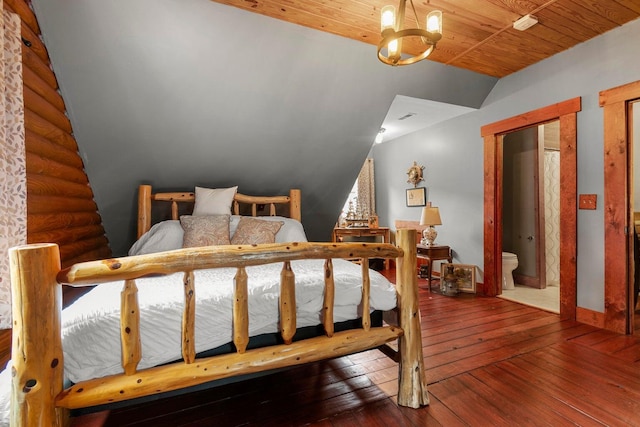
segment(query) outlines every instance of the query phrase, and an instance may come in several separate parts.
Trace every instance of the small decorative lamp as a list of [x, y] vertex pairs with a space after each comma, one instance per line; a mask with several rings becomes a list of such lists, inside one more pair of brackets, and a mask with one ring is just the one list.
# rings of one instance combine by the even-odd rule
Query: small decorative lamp
[[427, 225], [428, 227], [423, 230], [423, 237], [420, 243], [425, 246], [432, 246], [437, 236], [437, 233], [433, 225], [442, 225], [438, 207], [432, 207], [430, 202], [423, 208], [420, 223], [420, 225]]

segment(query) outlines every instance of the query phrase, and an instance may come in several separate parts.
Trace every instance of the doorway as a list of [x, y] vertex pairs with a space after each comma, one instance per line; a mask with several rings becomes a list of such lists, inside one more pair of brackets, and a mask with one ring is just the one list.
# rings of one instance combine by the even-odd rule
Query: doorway
[[502, 250], [517, 261], [517, 267], [513, 272], [514, 286], [503, 286], [501, 297], [506, 299], [553, 312], [559, 313], [559, 293], [560, 217], [559, 213], [560, 199], [560, 129], [558, 119], [550, 122], [508, 133], [503, 138], [503, 231]]
[[604, 154], [605, 158], [604, 183], [604, 198], [608, 208], [605, 212], [605, 285], [605, 312], [603, 318], [603, 328], [621, 333], [633, 333], [637, 323], [634, 311], [637, 292], [635, 279], [636, 273], [634, 243], [635, 238], [634, 203], [634, 173], [637, 166], [633, 158], [634, 154], [633, 142], [638, 134], [637, 129], [640, 125], [636, 120], [640, 104], [640, 81], [638, 81], [600, 92], [600, 104], [604, 112]]
[[480, 129], [484, 140], [484, 237], [485, 245], [484, 284], [483, 292], [490, 296], [501, 295], [502, 288], [503, 188], [502, 178], [504, 169], [503, 148], [503, 136], [509, 133], [548, 122], [558, 120], [560, 125], [560, 180], [561, 184], [560, 199], [560, 312], [561, 319], [576, 319], [576, 293], [577, 213], [577, 157], [576, 116], [581, 107], [581, 99], [579, 97], [484, 126]]
[[538, 125], [505, 134], [503, 138], [503, 228], [502, 251], [517, 255], [518, 265], [513, 274], [516, 284], [541, 289], [546, 287], [544, 264], [545, 255], [544, 246], [545, 235], [541, 232], [544, 228], [544, 198], [540, 196], [544, 188], [544, 173], [540, 167], [543, 163], [542, 153], [540, 149], [544, 147], [544, 141], [538, 138]]

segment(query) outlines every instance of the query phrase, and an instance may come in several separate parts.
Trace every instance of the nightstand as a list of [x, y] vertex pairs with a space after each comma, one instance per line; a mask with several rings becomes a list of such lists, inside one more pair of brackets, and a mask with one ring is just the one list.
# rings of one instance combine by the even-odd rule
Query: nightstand
[[430, 246], [426, 246], [419, 244], [417, 246], [417, 258], [427, 260], [428, 268], [428, 275], [427, 279], [429, 291], [431, 291], [432, 270], [433, 262], [440, 260], [447, 260], [450, 264], [452, 261], [452, 255], [451, 248], [448, 246], [434, 245]]
[[[348, 227], [344, 228], [334, 228], [332, 235], [332, 242], [342, 242], [344, 237], [382, 237], [382, 243], [390, 243], [390, 229], [386, 227], [371, 228], [367, 227]], [[389, 259], [384, 259], [384, 268], [389, 270]]]

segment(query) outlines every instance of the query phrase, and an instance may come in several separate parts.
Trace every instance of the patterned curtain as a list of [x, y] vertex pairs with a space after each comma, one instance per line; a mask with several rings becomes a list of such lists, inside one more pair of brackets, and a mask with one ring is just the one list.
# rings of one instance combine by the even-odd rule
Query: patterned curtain
[[367, 158], [358, 176], [357, 182], [358, 184], [358, 202], [363, 214], [367, 217], [376, 213], [375, 198], [375, 190], [374, 167], [373, 158]]
[[10, 247], [26, 243], [26, 182], [23, 89], [22, 76], [22, 47], [20, 31], [21, 20], [18, 15], [2, 10], [2, 23], [0, 29], [3, 48], [0, 52], [0, 101], [0, 254], [0, 324], [0, 328], [5, 329], [11, 327], [11, 310], [10, 277], [8, 251]]
[[560, 151], [544, 150], [544, 196], [545, 218], [545, 251], [546, 273], [546, 285], [559, 286], [560, 272], [559, 264], [560, 258], [560, 214], [559, 210], [560, 202]]

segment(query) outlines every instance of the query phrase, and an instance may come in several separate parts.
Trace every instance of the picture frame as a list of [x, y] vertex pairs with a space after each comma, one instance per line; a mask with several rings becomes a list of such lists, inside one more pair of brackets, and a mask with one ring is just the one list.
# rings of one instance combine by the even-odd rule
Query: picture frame
[[426, 206], [426, 187], [419, 187], [415, 188], [410, 188], [406, 190], [406, 205], [409, 207], [415, 207]]
[[457, 287], [459, 292], [472, 293], [476, 293], [476, 265], [449, 263], [442, 263], [440, 275], [441, 282], [443, 285], [450, 266], [453, 270], [453, 274], [456, 278]]

